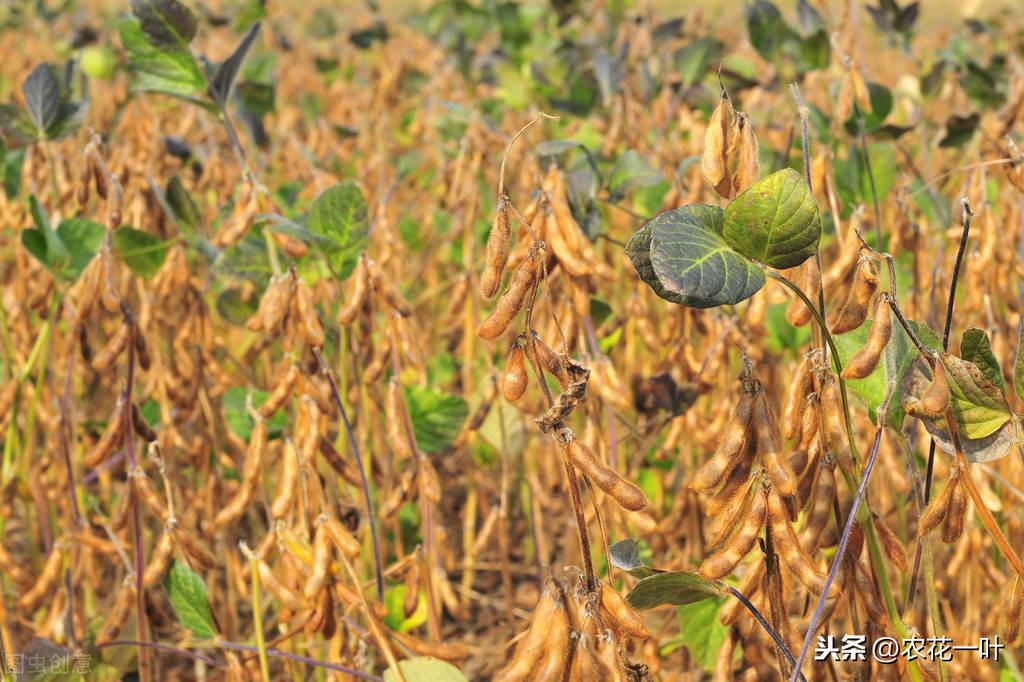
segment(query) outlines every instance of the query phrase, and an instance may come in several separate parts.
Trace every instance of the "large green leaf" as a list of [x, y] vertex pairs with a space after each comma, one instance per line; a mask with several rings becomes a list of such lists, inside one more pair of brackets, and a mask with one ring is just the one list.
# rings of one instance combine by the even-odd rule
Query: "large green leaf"
[[796, 38], [795, 34], [782, 17], [780, 12], [774, 4], [768, 0], [755, 0], [746, 5], [746, 15], [748, 32], [751, 43], [763, 57], [770, 60], [786, 42]]
[[167, 203], [172, 212], [175, 219], [187, 234], [192, 235], [200, 226], [202, 221], [201, 214], [195, 202], [181, 181], [180, 176], [174, 175], [168, 183], [165, 193]]
[[785, 168], [757, 182], [733, 200], [725, 211], [722, 235], [727, 243], [738, 252], [775, 268], [783, 269], [798, 266], [815, 253], [822, 232], [817, 205], [802, 176], [791, 168]]
[[732, 249], [722, 238], [722, 210], [709, 205], [688, 205], [659, 214], [632, 237], [625, 249], [641, 278], [660, 296], [675, 303], [700, 308], [736, 303], [750, 297], [764, 285], [765, 275], [754, 263]]
[[143, 91], [158, 92], [184, 98], [193, 101], [202, 96], [206, 87], [206, 80], [198, 64], [192, 54], [186, 48], [174, 48], [162, 49], [155, 46], [147, 40], [138, 22], [131, 20], [123, 20], [120, 25], [120, 33], [123, 45], [136, 72], [136, 88]]
[[74, 281], [88, 264], [99, 249], [106, 231], [103, 226], [83, 218], [70, 218], [61, 222], [57, 229], [53, 230], [50, 226], [48, 218], [34, 197], [30, 197], [30, 206], [37, 228], [23, 230], [21, 234], [22, 244], [26, 250], [56, 276], [67, 281]]
[[161, 241], [157, 236], [129, 226], [124, 226], [112, 233], [112, 244], [114, 251], [121, 259], [135, 274], [145, 278], [152, 277], [163, 265], [170, 242]]
[[354, 181], [346, 181], [330, 187], [319, 195], [311, 208], [307, 225], [311, 231], [333, 241], [335, 245], [329, 248], [320, 245], [321, 251], [325, 254], [336, 276], [342, 279], [347, 278], [355, 268], [359, 253], [366, 249], [369, 226], [367, 205], [360, 187]]
[[643, 579], [637, 583], [627, 596], [627, 601], [636, 609], [647, 609], [667, 604], [680, 606], [723, 595], [723, 590], [715, 583], [706, 579], [695, 572], [679, 571], [659, 573]]
[[999, 363], [992, 349], [988, 336], [985, 331], [977, 328], [967, 328], [962, 336], [960, 353], [963, 359], [975, 364], [986, 378], [1004, 393], [1006, 389], [1005, 380]]
[[201, 639], [213, 639], [216, 633], [209, 607], [205, 585], [201, 578], [182, 562], [175, 559], [164, 581], [164, 585], [173, 608], [182, 626], [190, 630], [195, 637]]
[[725, 599], [710, 599], [678, 607], [680, 634], [662, 647], [660, 653], [664, 656], [681, 646], [685, 647], [701, 667], [709, 674], [714, 671], [718, 653], [728, 636], [729, 629], [719, 621], [718, 612]]
[[415, 386], [406, 386], [404, 392], [418, 450], [430, 453], [439, 453], [448, 449], [460, 432], [469, 411], [467, 402], [461, 397], [430, 388]]
[[[432, 657], [417, 657], [399, 661], [398, 665], [406, 682], [468, 682], [468, 678], [454, 666], [448, 663]], [[400, 678], [396, 671], [392, 668], [388, 668], [383, 675], [384, 682], [399, 682]]]

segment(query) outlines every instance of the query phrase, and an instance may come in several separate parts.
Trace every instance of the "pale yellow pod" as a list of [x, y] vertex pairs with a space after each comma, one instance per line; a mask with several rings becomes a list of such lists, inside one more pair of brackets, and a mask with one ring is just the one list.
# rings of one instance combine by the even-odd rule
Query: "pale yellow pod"
[[781, 453], [781, 447], [775, 433], [774, 422], [769, 410], [766, 396], [762, 390], [755, 400], [754, 413], [754, 425], [757, 433], [758, 447], [764, 467], [772, 484], [777, 492], [784, 497], [793, 497], [796, 492], [796, 478], [787, 461]]
[[540, 598], [531, 618], [527, 633], [519, 640], [510, 662], [493, 677], [494, 682], [525, 682], [532, 679], [531, 674], [546, 650], [548, 638], [548, 623], [557, 618], [564, 618], [568, 628], [568, 620], [561, 590], [550, 577], [546, 582]]
[[164, 532], [153, 551], [149, 561], [145, 567], [143, 575], [143, 585], [148, 589], [161, 583], [173, 557], [174, 545], [174, 535], [169, 532]]
[[115, 333], [93, 359], [92, 366], [96, 371], [104, 371], [110, 368], [120, 356], [127, 346], [130, 336], [131, 326], [124, 320]]
[[268, 591], [280, 601], [284, 607], [296, 612], [304, 609], [308, 606], [300, 596], [281, 582], [266, 563], [262, 559], [258, 563], [258, 571], [261, 584], [266, 587]]
[[330, 518], [325, 521], [323, 525], [327, 532], [328, 536], [340, 553], [351, 559], [355, 558], [360, 554], [361, 546], [354, 536], [336, 519]]
[[737, 114], [739, 130], [737, 145], [738, 162], [734, 182], [735, 191], [737, 195], [745, 190], [758, 181], [760, 174], [758, 141], [752, 124], [748, 115], [744, 113]]
[[713, 187], [717, 187], [726, 177], [728, 171], [727, 164], [727, 158], [732, 114], [733, 110], [729, 99], [723, 91], [718, 104], [713, 111], [705, 134], [701, 165], [702, 174], [708, 183]]
[[627, 603], [620, 593], [608, 584], [604, 583], [600, 585], [601, 605], [607, 617], [607, 624], [618, 634], [642, 640], [649, 638], [652, 634], [643, 617]]
[[63, 550], [60, 542], [53, 545], [41, 572], [32, 586], [19, 599], [17, 603], [19, 612], [27, 616], [33, 613], [46, 596], [52, 592], [58, 583], [63, 562]]
[[[819, 595], [823, 592], [826, 576], [818, 570], [800, 543], [789, 521], [789, 513], [781, 497], [773, 489], [768, 496], [768, 517], [776, 550], [794, 577], [810, 591]], [[841, 591], [841, 581], [837, 579], [832, 583], [829, 593], [829, 598], [835, 598]]]
[[781, 430], [783, 438], [791, 440], [800, 436], [803, 432], [801, 426], [803, 417], [808, 410], [804, 410], [807, 395], [814, 391], [810, 369], [812, 354], [808, 352], [799, 364], [788, 384], [787, 397], [781, 417]]
[[689, 485], [695, 490], [710, 490], [719, 484], [737, 465], [743, 457], [745, 443], [753, 414], [754, 397], [745, 387], [741, 392], [735, 411], [724, 436], [720, 441], [713, 455], [695, 474]]
[[527, 296], [535, 283], [539, 272], [540, 257], [531, 252], [515, 271], [510, 285], [498, 300], [493, 311], [482, 321], [477, 330], [478, 336], [486, 340], [492, 340], [501, 335], [525, 304]]
[[291, 395], [298, 380], [300, 371], [299, 366], [292, 364], [285, 374], [274, 387], [264, 403], [259, 406], [258, 413], [263, 419], [268, 419], [283, 406]]
[[330, 570], [331, 554], [331, 544], [326, 530], [321, 523], [315, 531], [313, 547], [313, 566], [311, 574], [304, 587], [304, 596], [309, 601], [313, 601], [324, 588]]
[[648, 500], [640, 488], [610, 467], [599, 461], [596, 455], [583, 443], [573, 437], [565, 446], [565, 450], [570, 462], [580, 470], [585, 476], [624, 508], [631, 511], [638, 511], [648, 506]]
[[369, 288], [369, 275], [367, 267], [365, 254], [361, 254], [351, 277], [353, 284], [352, 293], [345, 305], [340, 307], [336, 318], [340, 326], [347, 326], [353, 323], [357, 315], [366, 302]]
[[97, 645], [105, 644], [114, 640], [119, 634], [129, 618], [135, 603], [136, 590], [132, 581], [126, 580], [117, 594], [114, 604], [98, 634], [95, 641]]
[[480, 284], [482, 296], [486, 299], [492, 298], [499, 290], [504, 269], [507, 263], [510, 245], [511, 231], [507, 207], [503, 197], [499, 202], [486, 246], [486, 254], [485, 267], [481, 275]]
[[82, 460], [87, 467], [95, 467], [102, 463], [121, 444], [124, 433], [124, 397], [120, 395], [108, 420], [106, 428], [98, 441]]
[[284, 518], [292, 508], [298, 484], [299, 474], [299, 458], [293, 441], [289, 438], [285, 440], [284, 446], [282, 450], [279, 479], [276, 483], [277, 493], [272, 503], [271, 510], [272, 517], [276, 519]]
[[325, 340], [325, 333], [316, 312], [311, 289], [301, 281], [297, 284], [294, 299], [295, 313], [301, 324], [306, 343], [314, 347], [322, 347]]

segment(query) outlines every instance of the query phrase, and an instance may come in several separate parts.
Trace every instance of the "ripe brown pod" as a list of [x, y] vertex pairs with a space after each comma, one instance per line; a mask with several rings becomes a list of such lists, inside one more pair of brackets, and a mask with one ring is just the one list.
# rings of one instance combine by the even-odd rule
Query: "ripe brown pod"
[[[795, 578], [810, 591], [819, 595], [824, 591], [826, 576], [817, 569], [796, 536], [789, 521], [789, 512], [782, 498], [773, 489], [768, 496], [768, 517], [776, 550]], [[841, 581], [837, 580], [832, 583], [828, 596], [829, 600], [835, 597], [841, 592]]]
[[314, 601], [323, 589], [329, 573], [331, 558], [331, 544], [326, 530], [321, 522], [315, 531], [313, 547], [313, 566], [311, 574], [304, 587], [304, 597], [309, 601]]
[[541, 256], [532, 247], [530, 252], [527, 256], [519, 265], [514, 274], [510, 285], [498, 300], [492, 312], [482, 321], [477, 330], [478, 336], [486, 340], [493, 340], [502, 334], [522, 308], [530, 291], [533, 287], [539, 274]]
[[257, 411], [259, 415], [262, 419], [268, 419], [283, 406], [291, 394], [299, 378], [300, 370], [298, 366], [293, 364], [288, 369], [284, 375], [274, 387], [267, 399], [259, 407]]
[[742, 113], [737, 113], [737, 122], [739, 133], [736, 143], [738, 160], [734, 184], [735, 194], [739, 194], [755, 183], [759, 178], [760, 173], [759, 160], [759, 148], [757, 138], [748, 114]]
[[862, 257], [859, 262], [853, 279], [852, 288], [848, 295], [845, 303], [833, 320], [830, 326], [831, 334], [841, 334], [857, 328], [862, 325], [866, 318], [869, 303], [879, 283], [879, 277], [869, 257]]
[[883, 548], [890, 561], [902, 572], [906, 572], [908, 568], [907, 558], [902, 544], [895, 534], [881, 518], [874, 519], [874, 526], [878, 536], [881, 540]]
[[106, 428], [100, 438], [90, 451], [86, 454], [83, 460], [85, 465], [89, 467], [95, 467], [102, 463], [121, 443], [124, 433], [124, 397], [120, 395], [108, 420]]
[[718, 579], [728, 575], [743, 558], [753, 549], [765, 520], [766, 514], [766, 503], [764, 493], [755, 489], [751, 504], [745, 518], [732, 536], [728, 539], [723, 547], [705, 559], [698, 572], [707, 579]]
[[931, 417], [940, 417], [945, 413], [950, 403], [950, 392], [944, 364], [941, 356], [936, 355], [932, 364], [932, 380], [926, 389], [916, 407], [922, 414]]
[[[822, 284], [821, 272], [818, 267], [817, 258], [810, 258], [801, 266], [802, 280], [802, 289], [812, 301], [816, 300], [817, 296]], [[795, 327], [801, 327], [807, 325], [813, 318], [813, 312], [798, 296], [790, 304], [786, 312], [786, 320]]]
[[567, 611], [561, 599], [558, 608], [551, 612], [544, 628], [544, 648], [531, 679], [541, 682], [558, 682], [562, 680], [569, 662], [570, 640], [570, 628]]
[[728, 501], [722, 509], [715, 509], [716, 513], [712, 515], [710, 505], [706, 511], [709, 518], [705, 532], [706, 543], [709, 548], [714, 548], [724, 542], [736, 527], [746, 518], [751, 502], [750, 491], [755, 482], [755, 478], [747, 478], [744, 483], [735, 490], [730, 490], [728, 485], [724, 486], [721, 492], [728, 496]]
[[386, 434], [388, 445], [399, 460], [410, 459], [414, 454], [413, 448], [406, 432], [406, 409], [401, 387], [395, 374], [389, 380], [386, 395]]
[[125, 349], [130, 339], [131, 326], [127, 321], [123, 321], [115, 333], [94, 358], [92, 364], [93, 368], [97, 371], [104, 371], [110, 368]]
[[800, 544], [811, 552], [818, 546], [819, 539], [833, 513], [833, 501], [837, 491], [834, 470], [834, 464], [830, 458], [826, 457], [821, 461], [816, 482], [811, 499], [811, 504], [804, 521], [804, 525], [799, 537]]
[[741, 460], [745, 451], [744, 444], [748, 437], [751, 425], [755, 398], [748, 389], [744, 386], [732, 418], [723, 437], [712, 456], [695, 474], [689, 485], [695, 490], [710, 490], [719, 484]]
[[63, 550], [60, 542], [53, 546], [40, 574], [32, 586], [19, 599], [17, 603], [19, 612], [25, 615], [31, 615], [43, 600], [54, 588], [59, 580], [61, 568], [63, 564]]
[[353, 288], [352, 293], [346, 304], [339, 309], [337, 316], [337, 321], [340, 326], [347, 326], [353, 323], [366, 302], [369, 285], [369, 277], [365, 254], [361, 254], [352, 275]]
[[753, 420], [758, 442], [758, 447], [764, 467], [773, 486], [780, 495], [787, 498], [796, 495], [796, 478], [787, 461], [781, 453], [781, 447], [775, 432], [775, 425], [769, 409], [766, 396], [762, 390], [755, 399]]
[[299, 611], [305, 608], [306, 604], [302, 598], [295, 592], [280, 581], [270, 568], [263, 560], [259, 560], [258, 567], [259, 578], [262, 585], [266, 587], [268, 591], [280, 600], [283, 606], [293, 611]]
[[718, 104], [713, 111], [705, 135], [701, 166], [702, 174], [709, 184], [717, 189], [728, 177], [728, 167], [727, 163], [732, 123], [733, 107], [727, 95], [723, 90]]
[[963, 474], [957, 474], [950, 482], [952, 489], [943, 521], [943, 541], [947, 544], [955, 544], [963, 533], [964, 523], [967, 507], [967, 496], [963, 479]]
[[242, 474], [243, 479], [235, 496], [218, 512], [213, 521], [214, 528], [218, 529], [233, 523], [239, 519], [245, 512], [256, 491], [258, 485], [267, 446], [267, 429], [266, 420], [257, 417], [251, 435]]
[[292, 508], [295, 492], [298, 488], [299, 468], [300, 470], [298, 454], [291, 438], [285, 440], [284, 446], [281, 453], [280, 474], [276, 485], [277, 493], [272, 503], [271, 512], [273, 518], [278, 519], [285, 517]]
[[1022, 615], [1024, 615], [1024, 587], [1019, 576], [1015, 576], [1011, 590], [1011, 594], [1006, 609], [1003, 625], [1003, 639], [1008, 646], [1014, 645], [1020, 635], [1022, 619]]
[[549, 623], [556, 620], [564, 620], [568, 629], [568, 620], [561, 589], [550, 577], [546, 582], [539, 601], [533, 613], [528, 630], [519, 641], [508, 665], [494, 676], [494, 682], [523, 682], [534, 679], [531, 675], [547, 648]]
[[787, 398], [781, 417], [781, 429], [783, 438], [791, 440], [799, 436], [802, 431], [800, 427], [807, 395], [814, 391], [811, 374], [811, 363], [812, 353], [807, 353], [799, 365], [790, 381], [787, 393]]
[[648, 500], [640, 488], [610, 467], [599, 461], [595, 453], [573, 435], [567, 428], [559, 434], [559, 442], [564, 445], [566, 454], [572, 464], [576, 467], [593, 483], [611, 497], [622, 507], [630, 511], [638, 511], [648, 506]]
[[499, 290], [504, 269], [507, 263], [510, 244], [511, 232], [506, 200], [503, 196], [499, 201], [490, 233], [487, 241], [485, 266], [482, 272], [480, 281], [481, 295], [486, 299], [492, 298]]
[[324, 344], [325, 336], [324, 331], [316, 312], [314, 304], [312, 290], [303, 282], [299, 281], [296, 286], [294, 300], [295, 314], [301, 325], [303, 335], [307, 344], [314, 347], [320, 347]]
[[642, 616], [628, 604], [618, 591], [608, 584], [601, 584], [600, 589], [601, 606], [607, 617], [607, 624], [619, 634], [642, 640], [653, 636]]
[[876, 368], [884, 350], [891, 337], [892, 327], [891, 311], [888, 302], [887, 295], [883, 293], [876, 300], [875, 311], [868, 336], [866, 345], [855, 353], [843, 371], [842, 376], [846, 379], [861, 379], [870, 375]]
[[528, 382], [528, 376], [525, 363], [525, 353], [521, 336], [513, 344], [502, 381], [502, 391], [506, 401], [515, 402], [522, 398], [526, 390]]
[[136, 592], [133, 579], [129, 577], [124, 582], [115, 599], [114, 605], [108, 615], [95, 640], [97, 645], [108, 643], [114, 640], [121, 631], [131, 614], [135, 601]]
[[161, 582], [173, 558], [174, 542], [173, 533], [165, 531], [154, 549], [149, 561], [145, 568], [143, 576], [143, 585], [147, 588], [153, 587]]
[[345, 526], [340, 523], [337, 519], [330, 518], [325, 521], [323, 525], [329, 537], [336, 548], [343, 555], [351, 559], [353, 559], [358, 556], [361, 550], [361, 545]]

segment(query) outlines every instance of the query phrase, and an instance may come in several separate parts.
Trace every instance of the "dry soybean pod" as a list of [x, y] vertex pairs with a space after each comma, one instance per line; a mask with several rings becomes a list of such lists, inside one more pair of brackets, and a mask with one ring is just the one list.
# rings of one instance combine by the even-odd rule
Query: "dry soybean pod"
[[329, 537], [337, 549], [342, 555], [352, 559], [356, 558], [360, 554], [361, 546], [354, 536], [337, 519], [329, 518], [323, 524]]
[[746, 518], [752, 499], [749, 493], [755, 482], [755, 478], [748, 478], [744, 484], [737, 490], [729, 492], [729, 499], [727, 504], [714, 515], [708, 514], [710, 519], [706, 526], [705, 533], [706, 544], [710, 548], [716, 547], [726, 540], [737, 526]]
[[897, 569], [905, 573], [908, 569], [908, 565], [905, 551], [903, 545], [892, 530], [881, 517], [876, 517], [874, 521], [874, 526], [878, 536], [882, 543], [883, 549], [890, 560]]
[[129, 341], [130, 337], [131, 326], [127, 321], [123, 321], [115, 333], [93, 359], [92, 366], [96, 371], [104, 371], [110, 368], [125, 349]]
[[353, 289], [347, 303], [339, 309], [336, 319], [340, 326], [347, 326], [353, 323], [366, 302], [369, 288], [369, 278], [365, 254], [361, 254], [352, 275]]
[[536, 666], [545, 650], [548, 636], [548, 623], [560, 612], [563, 617], [567, 617], [561, 589], [552, 579], [548, 578], [530, 621], [529, 627], [518, 643], [509, 663], [493, 677], [494, 682], [525, 682], [531, 679], [530, 675]]
[[1002, 634], [1006, 644], [1012, 646], [1017, 640], [1020, 635], [1022, 619], [1022, 613], [1024, 613], [1024, 590], [1022, 587], [1020, 576], [1015, 575], [1010, 598], [1007, 606], [1003, 623]]
[[309, 601], [314, 601], [325, 586], [330, 569], [330, 565], [332, 557], [331, 548], [331, 543], [323, 523], [319, 521], [314, 535], [313, 550], [313, 565], [311, 574], [304, 587], [304, 597]]
[[883, 352], [891, 337], [892, 327], [891, 315], [887, 294], [883, 293], [876, 299], [874, 316], [868, 335], [866, 345], [855, 353], [844, 369], [842, 375], [844, 379], [861, 379], [870, 375], [876, 368]]
[[554, 611], [546, 621], [544, 637], [544, 649], [531, 678], [537, 682], [560, 682], [565, 674], [569, 662], [570, 644], [570, 626], [567, 611], [560, 599], [559, 608]]
[[385, 280], [371, 261], [368, 265], [368, 269], [371, 282], [375, 291], [381, 294], [385, 301], [389, 306], [403, 317], [408, 317], [412, 315], [412, 308], [398, 289], [390, 280]]
[[254, 496], [258, 483], [267, 447], [267, 427], [265, 419], [257, 416], [250, 438], [243, 470], [243, 479], [234, 497], [218, 513], [215, 517], [213, 523], [214, 528], [218, 529], [235, 522], [242, 516]]
[[764, 524], [766, 513], [765, 493], [755, 489], [752, 503], [746, 517], [725, 546], [705, 559], [699, 570], [701, 575], [709, 579], [717, 579], [728, 575], [736, 566], [753, 548]]
[[[768, 516], [776, 549], [783, 561], [797, 580], [813, 593], [819, 595], [823, 593], [826, 576], [817, 570], [795, 534], [789, 521], [789, 512], [782, 498], [773, 489], [768, 496]], [[832, 585], [829, 592], [829, 599], [836, 597], [841, 591], [840, 581], [836, 580]]]
[[762, 390], [755, 400], [754, 411], [754, 427], [756, 431], [759, 451], [768, 476], [775, 489], [781, 496], [789, 498], [794, 496], [796, 492], [796, 478], [787, 461], [782, 455], [779, 441], [776, 435], [774, 421], [769, 410], [766, 394]]
[[124, 400], [123, 394], [118, 399], [108, 421], [105, 429], [99, 440], [85, 456], [83, 460], [84, 464], [91, 468], [98, 466], [120, 445], [123, 438], [124, 430], [123, 406]]
[[95, 643], [101, 645], [113, 641], [119, 634], [129, 618], [135, 605], [135, 597], [136, 591], [133, 577], [127, 576], [115, 599], [114, 605], [107, 617], [96, 638]]
[[821, 461], [811, 499], [810, 507], [805, 517], [799, 539], [802, 545], [810, 551], [816, 548], [820, 537], [833, 513], [833, 503], [837, 491], [834, 470], [834, 462], [827, 455]]
[[760, 175], [759, 158], [759, 148], [757, 138], [748, 114], [738, 112], [737, 116], [739, 131], [737, 142], [737, 151], [738, 161], [734, 183], [735, 194], [739, 194], [748, 188], [758, 180]]
[[705, 133], [704, 146], [701, 162], [701, 170], [704, 177], [712, 187], [716, 187], [726, 179], [728, 171], [727, 160], [730, 128], [733, 108], [727, 95], [723, 89], [718, 103], [713, 111]]
[[259, 405], [258, 412], [259, 416], [263, 419], [268, 419], [283, 406], [291, 395], [299, 376], [300, 370], [298, 365], [292, 364], [271, 392], [263, 404]]
[[485, 267], [481, 274], [480, 283], [481, 295], [486, 299], [492, 298], [500, 288], [503, 273], [507, 263], [510, 245], [511, 231], [506, 198], [500, 197], [490, 233], [487, 241]]
[[652, 634], [643, 617], [627, 603], [620, 593], [607, 583], [601, 583], [600, 588], [600, 595], [602, 611], [607, 615], [606, 621], [609, 626], [619, 634], [641, 640], [649, 638]]
[[388, 383], [386, 398], [386, 433], [388, 444], [397, 458], [402, 461], [413, 457], [414, 452], [406, 432], [406, 413], [404, 399], [397, 375], [392, 375]]
[[879, 283], [879, 277], [869, 257], [862, 257], [859, 262], [853, 279], [852, 288], [846, 301], [830, 326], [831, 334], [841, 334], [860, 327], [866, 319], [868, 306]]
[[917, 410], [927, 416], [934, 417], [939, 417], [944, 414], [950, 403], [950, 393], [944, 363], [942, 357], [936, 353], [933, 357], [932, 368], [933, 378], [923, 394], [920, 400], [916, 405]]
[[173, 557], [174, 543], [174, 535], [169, 530], [165, 530], [153, 551], [149, 561], [145, 567], [143, 575], [143, 585], [147, 588], [155, 587], [162, 581]]
[[296, 316], [301, 324], [306, 343], [311, 346], [320, 347], [324, 344], [325, 334], [315, 309], [312, 291], [304, 282], [298, 280], [294, 302]]
[[511, 349], [502, 382], [502, 389], [503, 395], [508, 402], [515, 402], [522, 398], [528, 385], [528, 376], [525, 363], [525, 353], [524, 349], [525, 339], [521, 334], [514, 342]]
[[[819, 290], [822, 282], [820, 270], [818, 268], [817, 259], [810, 258], [802, 265], [802, 289], [809, 296], [814, 297]], [[786, 319], [793, 327], [802, 327], [808, 324], [813, 318], [813, 311], [798, 297], [791, 302], [786, 312]]]
[[947, 544], [955, 544], [960, 538], [963, 532], [967, 505], [967, 497], [962, 475], [958, 472], [950, 482], [952, 488], [943, 522], [943, 541]]
[[582, 441], [577, 441], [569, 429], [564, 429], [560, 437], [570, 462], [582, 472], [591, 481], [612, 498], [622, 507], [631, 511], [638, 511], [648, 506], [648, 500], [640, 488], [613, 469], [599, 461], [596, 455]]
[[486, 340], [492, 340], [500, 336], [523, 307], [529, 292], [532, 288], [537, 278], [541, 255], [534, 245], [530, 250], [527, 256], [518, 266], [508, 287], [498, 300], [493, 311], [482, 321], [477, 330], [478, 336]]
[[710, 490], [719, 484], [733, 469], [740, 461], [745, 450], [744, 445], [747, 438], [753, 412], [754, 396], [743, 386], [736, 408], [725, 435], [712, 456], [695, 474], [689, 485], [695, 490]]
[[813, 354], [809, 352], [804, 357], [791, 378], [788, 389], [786, 402], [784, 406], [781, 418], [781, 426], [782, 436], [787, 440], [791, 440], [797, 437], [802, 433], [801, 424], [807, 395], [813, 392], [813, 384], [811, 374], [811, 367]]
[[272, 594], [280, 600], [283, 606], [293, 611], [299, 611], [304, 609], [307, 605], [299, 595], [281, 582], [266, 563], [261, 559], [258, 563], [258, 568], [260, 581], [267, 589]]
[[299, 468], [299, 460], [295, 445], [291, 438], [287, 438], [282, 449], [279, 478], [276, 484], [277, 488], [277, 493], [271, 505], [271, 514], [274, 519], [280, 519], [286, 516], [293, 506], [295, 492], [298, 488]]
[[63, 562], [63, 541], [57, 541], [52, 547], [41, 572], [33, 584], [19, 599], [17, 603], [18, 610], [22, 615], [27, 616], [33, 613], [46, 596], [52, 592], [59, 581], [61, 569]]
[[597, 655], [598, 659], [607, 682], [625, 682], [626, 675], [620, 653], [619, 644], [614, 634], [609, 628], [598, 636]]

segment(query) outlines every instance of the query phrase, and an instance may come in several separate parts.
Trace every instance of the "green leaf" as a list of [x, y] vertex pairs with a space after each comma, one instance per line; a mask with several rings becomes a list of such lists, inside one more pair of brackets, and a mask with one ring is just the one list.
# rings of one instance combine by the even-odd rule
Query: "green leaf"
[[[254, 421], [246, 408], [246, 396], [251, 393], [251, 401], [254, 408], [261, 406], [269, 397], [269, 393], [259, 389], [250, 389], [239, 386], [228, 389], [221, 398], [226, 423], [232, 432], [242, 440], [248, 442], [251, 437]], [[282, 433], [285, 423], [284, 409], [280, 409], [267, 420], [267, 432], [269, 437], [276, 437]]]
[[329, 238], [338, 245], [329, 249], [321, 247], [335, 275], [340, 279], [346, 279], [354, 269], [358, 256], [367, 247], [369, 226], [367, 205], [360, 187], [354, 181], [345, 181], [327, 189], [318, 196], [309, 212], [308, 227], [313, 233]]
[[50, 64], [42, 63], [36, 66], [24, 82], [22, 88], [28, 114], [41, 138], [46, 130], [56, 123], [61, 112], [62, 96], [59, 82], [53, 68]]
[[770, 175], [751, 186], [728, 205], [725, 211], [722, 235], [728, 244], [739, 253], [778, 269], [790, 268], [799, 265], [815, 253], [822, 232], [817, 205], [802, 176], [792, 169], [787, 168]]
[[711, 599], [678, 607], [680, 631], [677, 641], [688, 649], [691, 655], [706, 672], [710, 673], [714, 671], [719, 650], [728, 636], [729, 629], [720, 623], [718, 616], [719, 609], [725, 600], [719, 599]]
[[23, 230], [21, 234], [22, 245], [54, 275], [66, 281], [74, 281], [99, 249], [106, 231], [103, 226], [82, 218], [71, 218], [63, 221], [55, 231], [50, 227], [49, 218], [33, 195], [30, 199], [30, 210], [36, 223], [36, 228]]
[[132, 11], [138, 20], [140, 28], [150, 43], [159, 48], [185, 48], [195, 36], [198, 24], [195, 16], [188, 7], [177, 0], [131, 0]]
[[751, 43], [761, 55], [770, 60], [786, 42], [796, 37], [793, 31], [782, 17], [777, 7], [771, 2], [767, 0], [753, 0], [746, 8], [747, 27]]
[[218, 68], [209, 86], [210, 95], [223, 109], [226, 105], [239, 69], [247, 53], [259, 32], [261, 24], [256, 22], [248, 31], [234, 51]]
[[123, 20], [120, 25], [120, 33], [123, 45], [136, 72], [136, 89], [144, 91], [158, 92], [197, 102], [195, 98], [202, 95], [206, 86], [205, 78], [196, 60], [187, 49], [181, 48], [161, 49], [153, 45], [146, 39], [138, 22], [130, 20]]
[[415, 386], [405, 386], [404, 392], [418, 450], [429, 453], [438, 453], [447, 450], [458, 435], [469, 411], [467, 402], [461, 397], [430, 388]]
[[219, 314], [226, 320], [236, 326], [244, 326], [246, 322], [257, 310], [258, 306], [254, 296], [247, 300], [243, 299], [238, 288], [231, 288], [223, 291], [217, 296], [216, 307]]
[[631, 538], [614, 543], [609, 548], [611, 565], [635, 577], [641, 579], [664, 572], [644, 564], [640, 557], [640, 542]]
[[179, 176], [175, 175], [171, 178], [165, 193], [168, 206], [174, 215], [175, 220], [190, 233], [198, 229], [201, 224], [201, 214], [193, 199], [184, 186]]
[[722, 238], [722, 210], [711, 205], [688, 205], [659, 214], [637, 232], [626, 245], [626, 251], [639, 275], [659, 296], [675, 303], [692, 307], [703, 308], [735, 303], [750, 297], [764, 285], [765, 275], [755, 264], [733, 250]]
[[[946, 373], [951, 395], [951, 405], [966, 455], [984, 447], [987, 455], [992, 455], [987, 446], [995, 443], [971, 445], [970, 441], [980, 441], [1000, 432], [1010, 419], [1011, 414], [1002, 391], [990, 381], [976, 364], [947, 353], [942, 353], [941, 357]], [[931, 369], [922, 360], [917, 362], [904, 380], [905, 404], [921, 397], [931, 379]], [[944, 417], [934, 419], [922, 417], [922, 421], [930, 433], [947, 441], [951, 440]]]
[[684, 84], [688, 85], [700, 82], [707, 73], [710, 67], [720, 61], [724, 44], [712, 37], [700, 37], [676, 51], [673, 56], [673, 62], [677, 73]]
[[680, 606], [720, 596], [723, 592], [717, 584], [704, 578], [695, 572], [681, 571], [660, 573], [643, 579], [637, 583], [627, 596], [627, 600], [635, 609], [648, 609], [667, 604]]
[[112, 245], [115, 252], [118, 256], [136, 275], [146, 278], [152, 277], [160, 269], [164, 262], [170, 242], [162, 241], [156, 236], [129, 226], [124, 226], [113, 232], [112, 237]]
[[[454, 666], [448, 663], [432, 657], [417, 657], [399, 661], [398, 665], [406, 682], [468, 682], [468, 678]], [[400, 677], [393, 668], [388, 668], [383, 675], [384, 682], [400, 682]]]
[[960, 353], [963, 359], [975, 364], [986, 378], [1003, 392], [1007, 389], [1000, 365], [991, 347], [987, 333], [983, 330], [976, 328], [968, 328], [963, 334], [961, 342]]
[[[1, 170], [3, 187], [5, 195], [8, 200], [14, 200], [20, 192], [23, 166], [25, 157], [25, 148], [18, 148], [20, 149], [8, 150], [3, 157]], [[2, 128], [2, 122], [0, 122], [0, 128]]]
[[1014, 387], [1019, 399], [1024, 400], [1024, 316], [1019, 320], [1018, 327], [1018, 342], [1014, 366]]
[[645, 158], [635, 151], [627, 150], [620, 155], [609, 177], [609, 194], [614, 199], [620, 198], [631, 189], [639, 187], [649, 187], [657, 184], [663, 180], [661, 173]]
[[197, 639], [213, 639], [216, 633], [209, 607], [205, 585], [201, 578], [183, 562], [175, 560], [163, 582], [169, 599], [181, 625], [191, 631]]

